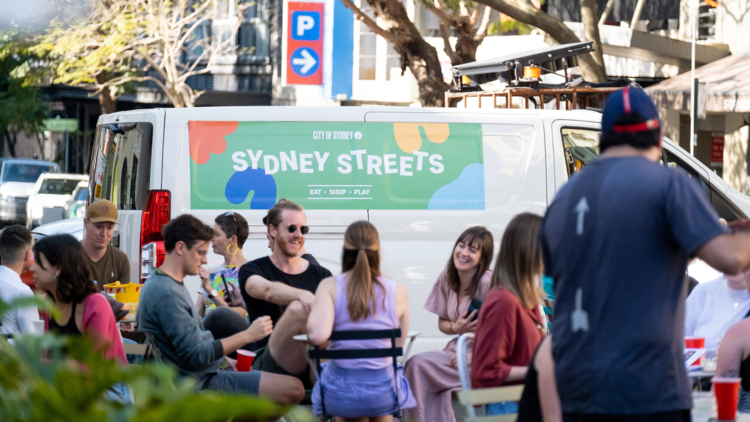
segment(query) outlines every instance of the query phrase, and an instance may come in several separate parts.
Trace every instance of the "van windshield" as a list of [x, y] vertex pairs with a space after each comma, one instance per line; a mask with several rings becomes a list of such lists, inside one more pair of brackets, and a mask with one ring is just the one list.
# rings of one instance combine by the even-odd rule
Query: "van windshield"
[[79, 190], [75, 198], [75, 201], [84, 201], [87, 199], [89, 190], [88, 187], [87, 187]]
[[81, 180], [79, 179], [66, 179], [51, 178], [43, 180], [39, 190], [39, 194], [62, 195], [71, 195]]
[[106, 199], [110, 201], [120, 210], [142, 210], [149, 188], [151, 147], [152, 141], [152, 125], [148, 123], [125, 123], [117, 125], [105, 125], [97, 127], [97, 133], [92, 154], [89, 189], [91, 202], [101, 199]]
[[12, 163], [4, 163], [2, 170], [2, 182], [36, 183], [40, 175], [44, 173], [55, 173], [57, 169], [53, 166], [46, 164], [34, 164]]

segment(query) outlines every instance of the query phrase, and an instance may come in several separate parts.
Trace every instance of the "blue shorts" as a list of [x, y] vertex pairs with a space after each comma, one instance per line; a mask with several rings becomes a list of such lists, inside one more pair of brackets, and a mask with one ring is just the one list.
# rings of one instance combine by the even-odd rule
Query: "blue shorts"
[[[323, 415], [321, 400], [320, 384], [323, 383], [326, 411], [328, 415], [347, 418], [376, 417], [393, 414], [397, 410], [392, 366], [377, 370], [365, 369], [351, 369], [338, 367], [332, 362], [324, 363], [320, 379], [315, 385], [312, 392], [313, 412], [317, 415]], [[398, 392], [401, 405], [401, 409], [416, 407], [416, 401], [412, 393], [408, 382], [403, 375], [403, 367], [399, 366], [398, 373]]]
[[257, 395], [259, 391], [261, 371], [239, 372], [226, 370], [209, 374], [199, 379], [198, 384], [198, 390], [208, 390], [230, 392], [244, 393]]

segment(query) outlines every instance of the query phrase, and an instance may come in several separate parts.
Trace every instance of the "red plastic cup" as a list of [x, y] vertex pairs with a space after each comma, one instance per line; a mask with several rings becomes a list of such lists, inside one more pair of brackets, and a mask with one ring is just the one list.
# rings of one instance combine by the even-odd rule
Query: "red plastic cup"
[[[705, 346], [705, 338], [697, 337], [685, 337], [684, 342], [685, 340], [685, 347], [689, 349], [703, 349]], [[698, 358], [693, 364], [692, 366], [701, 366], [701, 358]]]
[[252, 371], [252, 364], [254, 359], [256, 355], [254, 352], [249, 351], [240, 349], [241, 350], [237, 350], [237, 363], [236, 367], [237, 371], [242, 372], [247, 372]]
[[717, 405], [717, 415], [719, 420], [734, 420], [736, 416], [741, 378], [712, 378], [712, 382], [714, 387]]

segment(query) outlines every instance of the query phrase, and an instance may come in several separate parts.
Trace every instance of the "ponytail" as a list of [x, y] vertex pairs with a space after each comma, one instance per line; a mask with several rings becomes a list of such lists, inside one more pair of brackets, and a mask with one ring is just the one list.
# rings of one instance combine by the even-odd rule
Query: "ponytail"
[[377, 285], [384, 290], [383, 286], [378, 279], [380, 272], [379, 237], [377, 231], [373, 225], [366, 221], [358, 221], [349, 226], [345, 234], [344, 249], [342, 259], [342, 273], [349, 273], [346, 288], [348, 301], [347, 306], [351, 321], [357, 321], [368, 318], [377, 312], [376, 296], [374, 287]]

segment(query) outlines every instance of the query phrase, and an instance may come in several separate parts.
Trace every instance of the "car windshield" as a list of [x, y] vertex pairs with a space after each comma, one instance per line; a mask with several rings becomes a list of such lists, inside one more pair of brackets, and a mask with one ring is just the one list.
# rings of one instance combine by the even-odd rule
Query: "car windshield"
[[50, 178], [42, 181], [39, 191], [39, 194], [63, 195], [67, 195], [71, 194], [80, 182], [80, 179], [66, 179]]
[[79, 190], [75, 198], [75, 201], [86, 201], [86, 200], [88, 196], [88, 191], [89, 193], [88, 187], [86, 187]]
[[2, 182], [13, 182], [36, 183], [41, 174], [47, 172], [54, 172], [57, 170], [54, 166], [38, 164], [7, 163], [3, 165], [2, 178]]

